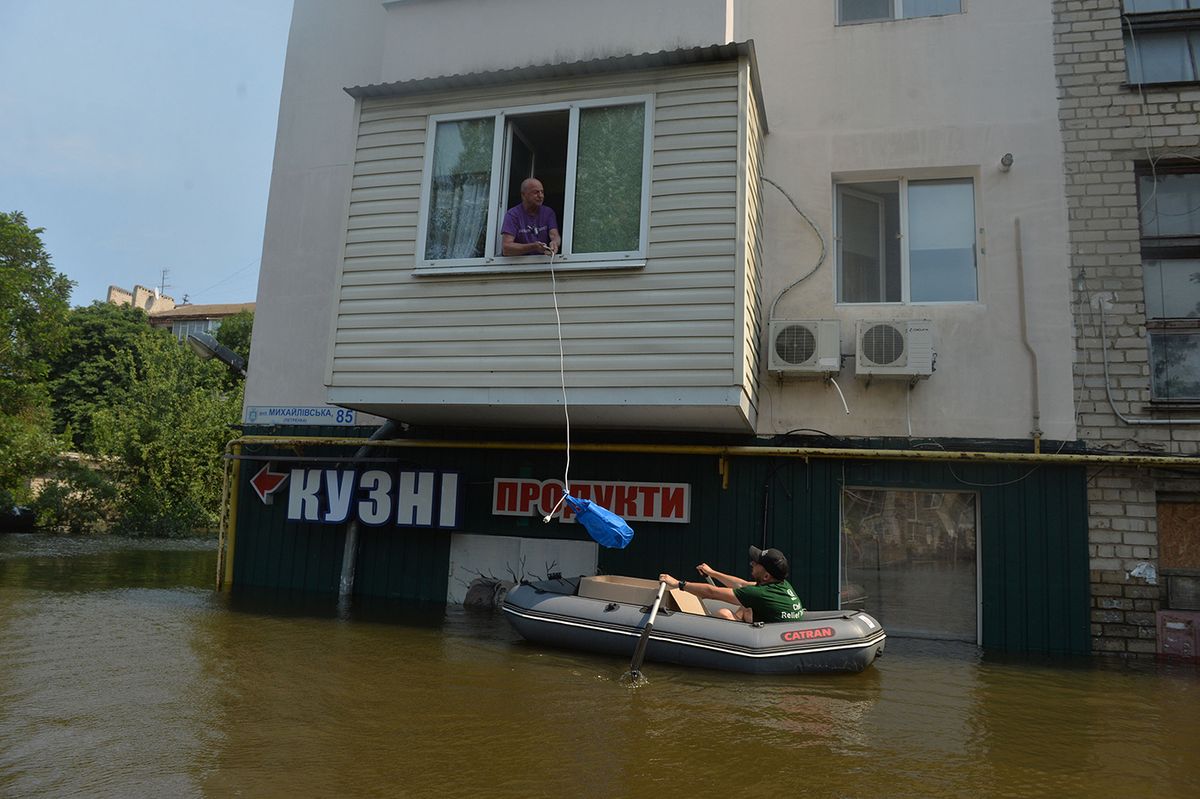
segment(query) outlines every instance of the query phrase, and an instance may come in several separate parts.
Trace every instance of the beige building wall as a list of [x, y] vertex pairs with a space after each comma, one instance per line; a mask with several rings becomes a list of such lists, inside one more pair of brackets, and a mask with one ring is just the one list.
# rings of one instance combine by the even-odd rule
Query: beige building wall
[[[964, 3], [965, 14], [838, 27], [834, 1], [739, 0], [733, 4], [733, 37], [755, 40], [770, 131], [766, 139], [763, 194], [766, 214], [763, 279], [764, 328], [773, 305], [776, 319], [839, 319], [845, 366], [838, 380], [850, 411], [848, 415], [834, 386], [820, 382], [780, 381], [763, 373], [758, 433], [768, 435], [796, 428], [813, 428], [839, 435], [1029, 439], [1036, 427], [1048, 439], [1071, 440], [1075, 434], [1067, 229], [1050, 8], [1039, 0]], [[839, 305], [835, 300], [834, 182], [898, 178], [973, 177], [978, 233], [978, 303]], [[861, 319], [931, 319], [935, 326], [936, 373], [910, 390], [904, 382], [855, 378], [855, 323]], [[1025, 291], [1019, 282], [1016, 225], [1020, 221]], [[999, 162], [1007, 152], [1015, 158], [1011, 170], [1002, 172]], [[814, 223], [820, 237], [790, 204], [789, 196]], [[795, 289], [787, 287], [811, 271]], [[821, 238], [827, 252], [821, 263]]]
[[132, 292], [110, 284], [106, 298], [107, 303], [119, 305], [131, 305], [140, 308], [148, 313], [167, 311], [176, 307], [174, 299], [155, 290], [136, 284]]

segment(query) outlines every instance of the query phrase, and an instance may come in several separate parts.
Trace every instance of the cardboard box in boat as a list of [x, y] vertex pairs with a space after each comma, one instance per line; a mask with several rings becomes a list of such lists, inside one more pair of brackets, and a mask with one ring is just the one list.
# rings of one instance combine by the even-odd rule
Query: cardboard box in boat
[[652, 605], [655, 599], [659, 584], [656, 580], [610, 575], [584, 577], [580, 580], [578, 596], [630, 604]]
[[[659, 584], [656, 580], [610, 575], [583, 577], [580, 581], [578, 596], [616, 602], [649, 606], [653, 604]], [[710, 603], [718, 607], [733, 607], [711, 599], [704, 603], [697, 597], [677, 589], [666, 592], [663, 605], [668, 610], [679, 611], [701, 615], [709, 615], [714, 611], [714, 607], [705, 607]]]

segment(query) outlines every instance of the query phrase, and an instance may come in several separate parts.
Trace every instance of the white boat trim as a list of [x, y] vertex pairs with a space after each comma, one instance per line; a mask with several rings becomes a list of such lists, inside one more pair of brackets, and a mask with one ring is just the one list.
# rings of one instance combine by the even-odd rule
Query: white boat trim
[[[840, 650], [869, 648], [883, 641], [887, 634], [881, 629], [877, 633], [867, 638], [854, 641], [809, 648], [756, 652], [741, 648], [731, 648], [699, 641], [694, 638], [684, 638], [673, 633], [651, 630], [650, 640], [707, 650], [743, 657], [758, 659], [799, 656]], [[622, 626], [608, 626], [582, 622], [558, 616], [552, 616], [521, 611], [506, 604], [501, 608], [505, 612], [533, 621], [634, 637], [641, 636], [641, 629]]]

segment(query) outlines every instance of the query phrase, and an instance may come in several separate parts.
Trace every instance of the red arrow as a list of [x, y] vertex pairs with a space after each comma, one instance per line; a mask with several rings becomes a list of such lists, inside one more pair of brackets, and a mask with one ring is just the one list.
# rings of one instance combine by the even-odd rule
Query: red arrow
[[270, 464], [266, 463], [253, 478], [249, 481], [264, 504], [272, 504], [272, 495], [281, 488], [288, 477], [288, 473], [278, 473], [270, 471]]

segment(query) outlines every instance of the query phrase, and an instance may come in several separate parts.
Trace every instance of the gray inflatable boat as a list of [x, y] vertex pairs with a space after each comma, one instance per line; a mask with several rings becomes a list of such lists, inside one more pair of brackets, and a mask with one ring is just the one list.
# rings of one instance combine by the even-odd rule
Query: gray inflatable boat
[[[883, 652], [886, 635], [880, 623], [862, 611], [807, 612], [801, 621], [752, 624], [713, 617], [713, 607], [682, 591], [670, 591], [665, 594], [647, 644], [645, 660], [706, 668], [760, 674], [780, 674], [863, 671]], [[648, 620], [658, 587], [657, 581], [615, 576], [602, 576], [523, 583], [509, 591], [501, 608], [520, 636], [540, 644], [630, 657]]]

